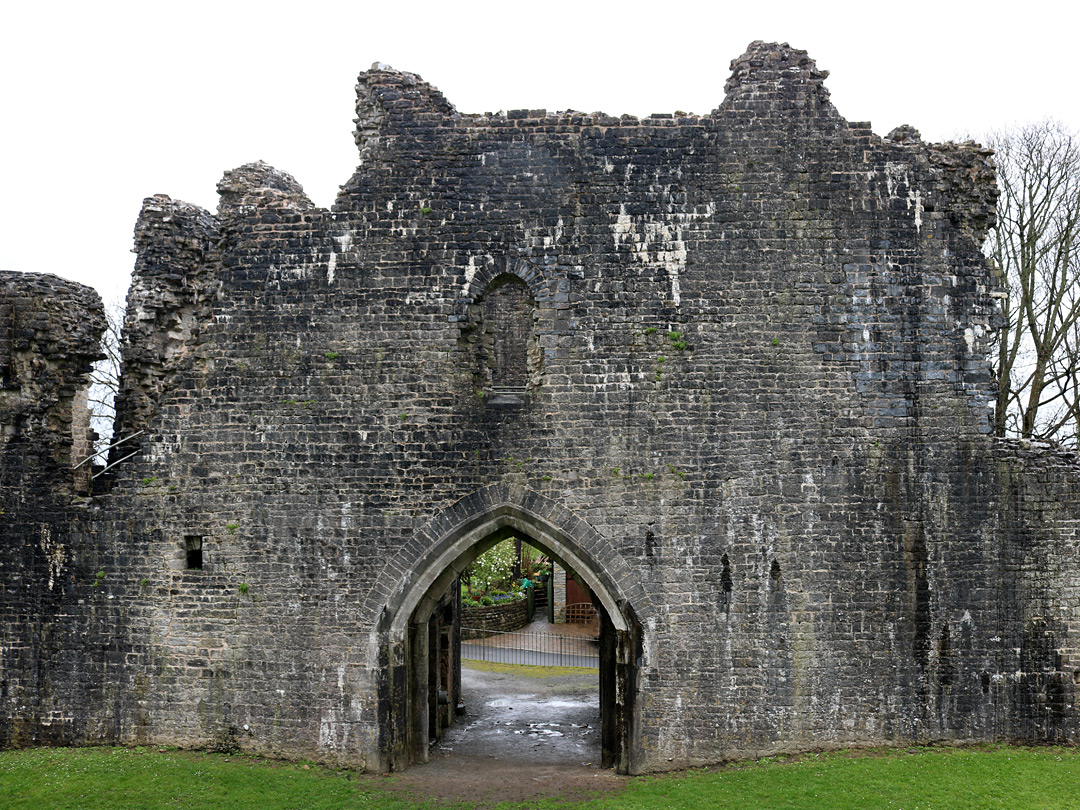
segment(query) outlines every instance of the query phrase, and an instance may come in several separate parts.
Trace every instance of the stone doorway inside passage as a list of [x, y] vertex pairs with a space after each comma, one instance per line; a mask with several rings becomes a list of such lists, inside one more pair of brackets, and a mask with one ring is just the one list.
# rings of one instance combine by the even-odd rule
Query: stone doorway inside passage
[[526, 509], [505, 504], [453, 528], [424, 555], [391, 616], [385, 639], [383, 676], [380, 681], [380, 742], [386, 770], [402, 770], [410, 764], [428, 762], [430, 745], [455, 719], [455, 708], [462, 695], [460, 627], [460, 575], [482, 553], [506, 538], [517, 537], [538, 549], [563, 568], [575, 572], [590, 589], [599, 621], [599, 654], [600, 766], [634, 774], [638, 757], [635, 730], [637, 679], [641, 632], [634, 613], [608, 572], [591, 557], [581, 543]]

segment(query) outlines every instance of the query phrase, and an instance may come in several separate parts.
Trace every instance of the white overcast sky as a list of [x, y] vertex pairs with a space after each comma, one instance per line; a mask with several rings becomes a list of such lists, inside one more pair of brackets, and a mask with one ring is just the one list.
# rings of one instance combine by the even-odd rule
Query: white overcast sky
[[904, 122], [916, 126], [927, 140], [940, 141], [1051, 117], [1080, 132], [1080, 92], [1076, 84], [1078, 7], [1073, 1], [981, 2], [754, 2], [664, 2], [401, 0], [214, 2], [37, 2], [13, 0], [0, 11], [0, 269], [52, 273], [96, 287], [106, 297], [122, 296], [133, 266], [132, 231], [143, 197], [159, 192], [215, 210], [217, 182], [224, 171], [260, 158], [295, 176], [318, 206], [328, 206], [357, 163], [352, 126], [355, 76], [377, 60], [418, 74], [440, 88], [461, 113], [534, 108], [642, 114], [680, 110], [704, 114], [721, 104], [730, 63], [752, 40], [779, 41], [808, 51], [829, 76], [832, 100], [848, 120], [870, 121], [879, 135]]

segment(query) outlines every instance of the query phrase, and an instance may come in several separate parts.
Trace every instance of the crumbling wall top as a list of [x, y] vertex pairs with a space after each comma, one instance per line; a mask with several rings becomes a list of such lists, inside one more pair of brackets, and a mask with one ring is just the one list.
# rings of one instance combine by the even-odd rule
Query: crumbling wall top
[[218, 212], [220, 217], [233, 213], [244, 213], [261, 208], [285, 209], [293, 211], [303, 211], [313, 209], [314, 205], [294, 177], [260, 160], [226, 171], [217, 186], [220, 197]]
[[791, 82], [805, 84], [822, 85], [830, 71], [818, 69], [815, 59], [810, 58], [807, 51], [793, 48], [787, 43], [767, 43], [757, 39], [751, 43], [742, 55], [732, 60], [730, 64], [731, 76], [725, 84], [725, 92], [730, 94], [746, 88], [760, 85], [766, 82]]
[[[517, 110], [495, 114], [460, 114], [440, 91], [417, 75], [377, 62], [358, 76], [355, 140], [363, 159], [391, 142], [395, 135], [434, 126], [494, 127], [525, 126], [538, 122], [567, 131], [597, 126], [668, 126], [701, 122], [710, 118], [677, 113], [673, 115], [655, 115], [640, 119], [631, 115], [613, 116], [601, 112], [585, 113], [569, 110], [553, 114], [543, 110]], [[829, 100], [829, 92], [823, 84], [830, 72], [818, 68], [806, 52], [785, 44], [754, 41], [743, 55], [731, 62], [732, 75], [725, 84], [726, 98], [713, 115], [727, 109], [752, 109], [764, 115], [769, 109], [794, 110], [839, 122], [841, 118]]]
[[745, 53], [731, 62], [731, 75], [725, 85], [726, 97], [720, 109], [752, 108], [761, 111], [773, 108], [802, 109], [806, 112], [840, 118], [829, 98], [830, 94], [824, 83], [830, 72], [818, 68], [815, 61], [803, 50], [793, 48], [787, 43], [767, 43], [759, 40], [751, 43]]
[[[91, 288], [50, 275], [0, 271], [0, 450], [12, 443], [30, 449], [43, 460], [42, 470], [55, 465], [69, 469], [89, 452], [89, 411], [85, 402], [92, 362], [102, 357], [100, 338], [106, 324], [100, 296]], [[61, 486], [73, 480], [65, 474], [56, 479]], [[4, 485], [19, 487], [24, 484], [14, 480], [4, 480]], [[14, 475], [18, 464], [9, 469], [0, 461], [0, 468]]]
[[368, 71], [359, 74], [356, 88], [357, 96], [354, 140], [362, 153], [378, 143], [380, 134], [386, 125], [396, 128], [406, 121], [412, 126], [425, 122], [437, 122], [457, 116], [457, 110], [439, 90], [416, 74], [397, 70], [383, 63], [375, 62]]
[[[127, 298], [122, 340], [122, 371], [116, 403], [115, 438], [127, 437], [144, 427], [155, 409], [167, 376], [192, 349], [201, 323], [208, 317], [208, 302], [218, 293], [219, 283], [215, 267], [208, 257], [220, 230], [219, 220], [201, 207], [160, 194], [145, 199], [135, 229], [135, 252], [138, 256]], [[122, 449], [130, 454], [137, 445], [129, 443]]]

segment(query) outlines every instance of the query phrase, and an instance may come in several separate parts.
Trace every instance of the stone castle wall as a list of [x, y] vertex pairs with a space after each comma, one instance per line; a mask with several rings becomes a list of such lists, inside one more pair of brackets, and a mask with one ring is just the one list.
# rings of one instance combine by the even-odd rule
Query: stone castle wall
[[0, 706], [0, 740], [8, 744], [66, 741], [71, 734], [79, 704], [71, 692], [42, 689], [56, 671], [69, 672], [82, 641], [65, 618], [81, 612], [71, 582], [79, 553], [72, 531], [90, 507], [90, 463], [83, 463], [92, 450], [86, 395], [91, 363], [100, 356], [99, 342], [105, 315], [96, 292], [53, 276], [0, 272]]
[[[1076, 740], [1080, 651], [1080, 576], [1076, 569], [1079, 478], [1074, 457], [992, 440], [985, 342], [996, 312], [990, 273], [978, 249], [997, 195], [989, 155], [974, 144], [925, 144], [906, 126], [882, 139], [832, 108], [821, 72], [803, 51], [757, 43], [733, 64], [723, 103], [710, 115], [636, 118], [523, 110], [484, 116], [461, 114], [419, 77], [377, 65], [359, 78], [357, 113], [361, 164], [330, 211], [313, 207], [293, 178], [261, 163], [226, 173], [216, 216], [160, 195], [147, 200], [135, 232], [139, 259], [128, 305], [118, 435], [143, 430], [136, 457], [116, 466], [107, 493], [50, 507], [51, 530], [68, 551], [50, 579], [61, 595], [39, 606], [47, 571], [38, 552], [41, 509], [4, 478], [5, 535], [3, 744], [45, 739], [51, 716], [65, 717], [65, 740], [217, 745], [379, 768], [386, 745], [386, 674], [396, 658], [387, 633], [440, 549], [490, 512], [528, 516], [578, 556], [640, 634], [634, 668], [631, 770], [655, 770], [785, 750], [937, 740]], [[57, 639], [9, 652], [34, 634], [41, 615]], [[41, 467], [18, 480], [49, 488], [59, 472]], [[5, 447], [5, 470], [38, 451]], [[199, 541], [203, 568], [188, 568], [187, 548]]]

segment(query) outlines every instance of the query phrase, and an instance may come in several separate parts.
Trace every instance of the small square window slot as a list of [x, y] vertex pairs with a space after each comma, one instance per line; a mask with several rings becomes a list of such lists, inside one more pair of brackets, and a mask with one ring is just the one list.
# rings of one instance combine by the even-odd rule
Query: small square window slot
[[190, 570], [201, 570], [203, 567], [203, 536], [189, 535], [185, 537], [186, 563], [186, 568]]

